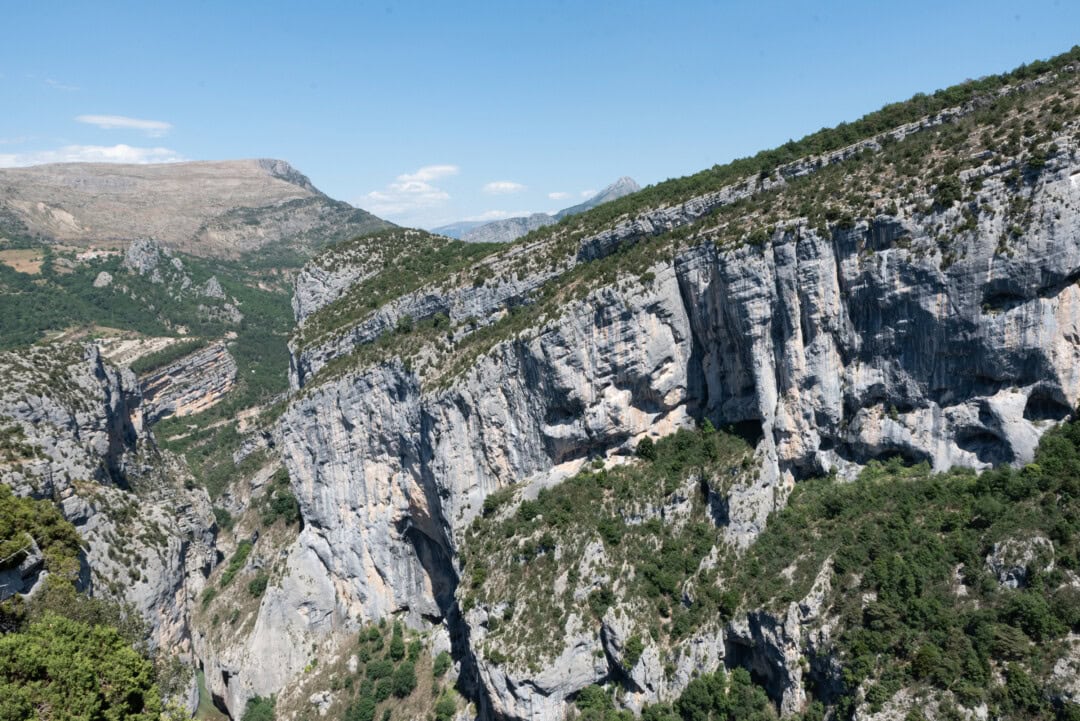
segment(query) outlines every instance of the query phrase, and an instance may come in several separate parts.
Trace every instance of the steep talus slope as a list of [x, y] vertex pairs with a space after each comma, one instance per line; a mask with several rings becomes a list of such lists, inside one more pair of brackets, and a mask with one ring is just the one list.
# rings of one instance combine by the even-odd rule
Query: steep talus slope
[[282, 160], [252, 160], [176, 163], [157, 165], [59, 164], [0, 170], [0, 233], [13, 237], [37, 239], [81, 246], [124, 245], [138, 238], [151, 237], [170, 248], [198, 255], [228, 257], [272, 244], [289, 243], [303, 247], [347, 237], [390, 225], [371, 215], [323, 195], [304, 176]]
[[[715, 618], [688, 632], [665, 631], [638, 638], [634, 663], [622, 660], [642, 604], [601, 538], [578, 548], [559, 537], [536, 552], [578, 569], [554, 579], [553, 596], [568, 598], [563, 621], [524, 610], [484, 590], [514, 577], [521, 553], [505, 557], [474, 548], [466, 529], [513, 518], [530, 498], [591, 465], [617, 469], [643, 442], [706, 419], [717, 427], [738, 427], [752, 444], [745, 461], [683, 469], [686, 487], [627, 525], [654, 519], [673, 539], [702, 523], [716, 533], [673, 598], [683, 616], [694, 608], [693, 589], [725, 586], [715, 564], [747, 551], [798, 480], [835, 471], [851, 478], [869, 461], [896, 456], [940, 470], [1030, 461], [1041, 433], [1069, 415], [1080, 399], [1080, 169], [1074, 68], [1064, 61], [977, 94], [961, 90], [956, 108], [940, 104], [926, 117], [874, 132], [802, 160], [764, 158], [760, 171], [713, 170], [721, 188], [704, 176], [651, 189], [536, 233], [503, 250], [476, 253], [434, 242], [443, 260], [422, 284], [384, 272], [341, 270], [329, 252], [321, 266], [341, 271], [333, 281], [303, 280], [297, 292], [300, 328], [293, 342], [294, 396], [280, 421], [281, 449], [305, 522], [279, 593], [305, 583], [311, 591], [304, 616], [283, 616], [279, 600], [264, 603], [259, 618], [281, 620], [290, 639], [325, 638], [364, 619], [405, 611], [412, 622], [445, 620], [483, 716], [555, 719], [584, 687], [613, 682], [628, 690], [621, 703], [630, 708], [676, 696], [697, 672], [745, 664], [766, 683], [783, 713], [801, 712], [807, 703], [800, 658], [829, 644], [828, 634], [806, 640], [799, 627], [816, 619], [828, 587], [827, 575], [787, 621], [752, 613], [730, 626]], [[513, 628], [555, 623], [554, 636], [537, 649], [495, 632], [499, 620]], [[835, 663], [823, 651], [809, 669], [827, 688]], [[239, 670], [239, 686], [269, 693], [257, 670]], [[305, 661], [291, 651], [275, 680], [299, 671]]]

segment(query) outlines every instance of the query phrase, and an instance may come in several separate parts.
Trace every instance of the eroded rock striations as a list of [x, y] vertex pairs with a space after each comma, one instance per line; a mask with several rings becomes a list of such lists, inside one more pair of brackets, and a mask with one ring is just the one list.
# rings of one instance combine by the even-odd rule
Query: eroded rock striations
[[149, 624], [151, 647], [164, 646], [182, 652], [189, 647], [188, 605], [191, 582], [208, 570], [213, 561], [210, 505], [204, 491], [186, 489], [177, 483], [166, 459], [159, 456], [144, 422], [142, 397], [132, 372], [108, 365], [93, 344], [58, 344], [33, 347], [23, 352], [2, 354], [3, 389], [0, 393], [0, 420], [6, 437], [18, 439], [5, 453], [0, 464], [3, 481], [18, 494], [53, 499], [86, 542], [80, 586], [90, 593], [132, 604]]
[[224, 341], [218, 341], [148, 374], [140, 380], [144, 402], [147, 421], [152, 422], [169, 415], [181, 417], [205, 410], [218, 403], [236, 383], [237, 366]]
[[[322, 376], [321, 368], [394, 329], [400, 316], [451, 318], [451, 344], [464, 337], [457, 320], [472, 316], [475, 327], [499, 327], [509, 304], [529, 303], [530, 293], [560, 273], [708, 217], [717, 208], [788, 183], [783, 174], [648, 212], [615, 228], [580, 239], [575, 260], [542, 273], [447, 289], [426, 288], [384, 305], [333, 341], [294, 355], [295, 396], [280, 422], [281, 448], [306, 522], [278, 594], [264, 600], [259, 622], [268, 629], [273, 618], [297, 638], [321, 638], [360, 620], [404, 612], [413, 622], [445, 620], [468, 667], [482, 714], [516, 718], [557, 718], [578, 689], [608, 678], [625, 642], [617, 615], [606, 619], [600, 637], [584, 627], [566, 628], [563, 646], [539, 669], [493, 659], [482, 645], [491, 608], [459, 613], [454, 600], [462, 535], [492, 492], [520, 483], [528, 490], [556, 482], [592, 458], [614, 459], [631, 452], [640, 438], [666, 434], [697, 419], [756, 426], [761, 473], [727, 493], [723, 523], [735, 549], [749, 545], [798, 479], [831, 471], [850, 476], [871, 459], [899, 456], [943, 469], [956, 465], [975, 468], [1030, 459], [1042, 431], [1069, 414], [1080, 398], [1080, 168], [1073, 137], [1056, 137], [1057, 153], [1034, 174], [1010, 176], [1017, 163], [992, 163], [963, 175], [965, 181], [979, 177], [979, 214], [948, 204], [916, 211], [914, 204], [825, 227], [796, 220], [773, 224], [758, 242], [731, 245], [704, 230], [670, 257], [546, 311], [451, 372], [438, 366], [439, 350]], [[671, 696], [697, 672], [719, 663], [747, 665], [768, 681], [783, 712], [798, 712], [805, 702], [798, 660], [823, 645], [827, 628], [811, 597], [782, 616], [755, 615], [687, 643], [689, 666], [663, 681], [654, 649], [630, 673], [637, 704]], [[302, 615], [282, 612], [283, 597], [301, 583], [309, 589]], [[866, 144], [826, 162], [802, 164], [789, 177], [860, 156]], [[290, 653], [274, 672], [276, 681], [300, 670], [305, 660]], [[247, 687], [262, 694], [273, 690], [255, 670], [240, 672]], [[299, 319], [326, 305], [309, 286]], [[1024, 197], [1026, 226], [1016, 233], [1012, 203]], [[822, 655], [809, 670], [825, 679], [837, 672]]]

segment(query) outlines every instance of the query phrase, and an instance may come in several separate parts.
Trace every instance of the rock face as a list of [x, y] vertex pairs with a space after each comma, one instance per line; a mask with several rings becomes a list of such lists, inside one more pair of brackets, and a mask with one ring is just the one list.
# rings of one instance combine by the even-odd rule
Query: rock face
[[28, 545], [24, 549], [25, 557], [17, 566], [0, 569], [0, 603], [17, 594], [25, 594], [30, 593], [36, 584], [44, 563], [44, 556], [35, 539], [30, 538]]
[[[576, 691], [612, 672], [593, 652], [617, 658], [623, 643], [616, 618], [600, 640], [568, 628], [555, 662], [533, 671], [513, 671], [485, 657], [481, 649], [488, 610], [478, 608], [460, 617], [452, 601], [459, 539], [490, 493], [515, 483], [542, 484], [556, 481], [591, 457], [629, 453], [642, 434], [664, 435], [696, 418], [757, 427], [762, 471], [752, 483], [731, 490], [723, 523], [734, 546], [750, 544], [796, 479], [830, 471], [852, 474], [871, 459], [899, 456], [944, 470], [955, 464], [975, 468], [1030, 459], [1041, 432], [1069, 414], [1080, 398], [1080, 169], [1069, 146], [1043, 169], [1030, 194], [1030, 224], [1005, 254], [999, 247], [1013, 190], [999, 174], [982, 179], [986, 207], [971, 229], [956, 208], [927, 216], [900, 211], [824, 231], [797, 222], [776, 228], [762, 243], [720, 247], [707, 236], [648, 269], [647, 278], [602, 286], [479, 355], [465, 370], [432, 386], [400, 362], [387, 362], [319, 382], [318, 368], [392, 328], [397, 314], [496, 317], [500, 302], [527, 297], [546, 277], [518, 277], [482, 288], [424, 289], [381, 307], [337, 342], [294, 358], [294, 382], [303, 389], [281, 419], [282, 451], [307, 525], [293, 553], [295, 570], [282, 587], [308, 580], [311, 615], [284, 619], [303, 638], [318, 638], [332, 627], [395, 612], [448, 623], [475, 675], [483, 713], [512, 718], [556, 718]], [[700, 658], [748, 665], [766, 678], [785, 713], [799, 711], [805, 700], [798, 661], [824, 640], [807, 633], [818, 620], [812, 599], [778, 616], [752, 616], [711, 638], [698, 638]], [[648, 214], [580, 242], [576, 261], [589, 263], [757, 191], [746, 184]], [[631, 674], [643, 702], [679, 690], [659, 683], [647, 650]], [[953, 233], [948, 260], [937, 240], [942, 233]], [[827, 658], [809, 672], [829, 679]], [[311, 292], [302, 306], [319, 307], [318, 292]]]
[[145, 618], [151, 630], [150, 644], [184, 649], [189, 639], [186, 580], [212, 563], [212, 516], [205, 492], [186, 490], [173, 484], [144, 424], [142, 399], [133, 375], [104, 363], [95, 345], [36, 346], [20, 353], [5, 353], [0, 360], [4, 382], [0, 398], [0, 422], [8, 433], [21, 439], [17, 452], [0, 463], [0, 480], [21, 495], [56, 499], [62, 513], [86, 540], [82, 586], [89, 592], [131, 603]]
[[1026, 539], [1009, 539], [995, 544], [985, 561], [987, 570], [991, 572], [1001, 585], [1008, 588], [1022, 588], [1028, 585], [1029, 572], [1033, 570], [1041, 572], [1053, 570], [1054, 547], [1050, 539], [1040, 536], [1034, 536]]
[[282, 242], [306, 245], [344, 238], [390, 225], [378, 218], [321, 194], [303, 175], [282, 160], [251, 160], [135, 165], [81, 163], [46, 165], [0, 170], [0, 216], [21, 233], [73, 245], [108, 244], [124, 245], [138, 238], [152, 237], [166, 247], [196, 255], [227, 256]]
[[174, 415], [181, 417], [202, 411], [216, 404], [235, 384], [238, 366], [223, 341], [219, 341], [181, 358], [165, 367], [150, 373], [141, 379], [141, 385], [147, 421], [152, 423], [165, 416]]

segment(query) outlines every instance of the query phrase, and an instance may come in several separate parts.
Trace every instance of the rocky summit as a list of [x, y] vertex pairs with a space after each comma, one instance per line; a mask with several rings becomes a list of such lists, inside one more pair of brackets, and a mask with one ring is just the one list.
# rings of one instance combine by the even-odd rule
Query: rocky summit
[[[33, 326], [0, 356], [0, 521], [0, 620], [15, 627], [56, 612], [58, 594], [134, 608], [161, 680], [159, 692], [178, 712], [278, 719], [670, 719], [1075, 719], [1080, 712], [1080, 48], [1048, 61], [921, 96], [755, 156], [642, 189], [624, 178], [591, 207], [571, 209], [512, 242], [468, 242], [409, 228], [383, 227], [326, 243], [291, 277], [199, 257], [255, 243], [231, 224], [249, 181], [259, 186], [259, 223], [288, 205], [329, 203], [289, 166], [265, 161], [102, 172], [68, 167], [13, 171], [8, 206], [31, 230], [68, 243], [105, 241], [110, 222], [50, 193], [60, 172], [86, 197], [102, 197], [161, 229], [173, 212], [187, 219], [110, 259], [46, 258], [35, 281], [6, 280], [9, 293], [61, 288], [80, 322]], [[136, 177], [212, 176], [248, 177], [216, 205], [187, 195], [151, 210]], [[303, 224], [272, 226], [282, 243], [323, 232]]]

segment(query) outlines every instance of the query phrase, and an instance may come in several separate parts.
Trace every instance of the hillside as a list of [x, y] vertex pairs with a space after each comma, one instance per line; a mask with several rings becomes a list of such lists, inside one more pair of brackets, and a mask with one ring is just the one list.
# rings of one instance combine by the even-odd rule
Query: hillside
[[282, 160], [248, 160], [135, 165], [88, 163], [43, 165], [0, 169], [0, 236], [81, 247], [122, 248], [138, 238], [152, 238], [168, 248], [200, 256], [233, 257], [269, 246], [284, 246], [300, 252], [332, 241], [389, 226], [385, 221], [320, 193], [305, 176]]

